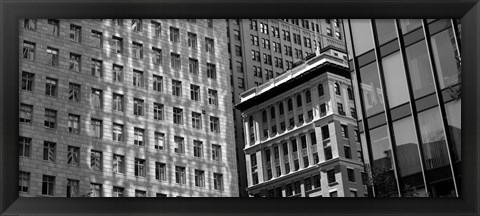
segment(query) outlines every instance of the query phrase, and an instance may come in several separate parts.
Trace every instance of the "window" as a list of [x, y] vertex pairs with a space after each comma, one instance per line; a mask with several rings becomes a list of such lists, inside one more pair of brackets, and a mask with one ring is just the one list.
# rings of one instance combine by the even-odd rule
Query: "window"
[[56, 79], [48, 78], [47, 76], [46, 81], [45, 94], [49, 96], [57, 96], [57, 85], [58, 83]]
[[91, 33], [93, 44], [94, 47], [99, 48], [101, 49], [102, 47], [103, 40], [102, 33], [94, 30], [92, 30]]
[[345, 115], [345, 113], [343, 109], [343, 104], [341, 103], [337, 103], [337, 105], [338, 111], [340, 115]]
[[235, 45], [235, 54], [236, 56], [240, 56], [241, 58], [242, 54], [241, 46], [239, 46]]
[[135, 176], [140, 177], [145, 177], [146, 175], [145, 165], [145, 161], [146, 160], [142, 159], [135, 158], [134, 164], [135, 168], [134, 170], [135, 174]]
[[309, 121], [313, 120], [313, 110], [309, 110], [308, 112], [307, 110], [307, 120]]
[[273, 37], [275, 37], [279, 38], [280, 36], [279, 32], [279, 28], [277, 27], [273, 27], [272, 25], [271, 29]]
[[176, 153], [183, 154], [185, 153], [184, 146], [184, 138], [182, 137], [175, 136], [174, 139], [175, 146], [174, 151]]
[[198, 60], [197, 59], [189, 58], [189, 72], [194, 74], [198, 74], [199, 72], [198, 64]]
[[155, 132], [155, 139], [154, 148], [157, 150], [164, 150], [165, 148], [165, 135], [163, 133]]
[[364, 107], [366, 112], [367, 117], [376, 114], [384, 110], [383, 99], [383, 94], [381, 94], [380, 83], [377, 66], [375, 62], [361, 68], [360, 67], [361, 88], [361, 92], [363, 92], [363, 96], [365, 105]]
[[345, 158], [350, 159], [352, 159], [351, 154], [351, 150], [349, 146], [344, 146], [344, 150]]
[[139, 59], [143, 59], [143, 44], [136, 42], [135, 43], [133, 40], [132, 45], [133, 58]]
[[191, 100], [198, 101], [200, 100], [200, 87], [196, 85], [191, 84]]
[[288, 56], [292, 57], [292, 48], [293, 47], [289, 46], [284, 45], [284, 54]]
[[113, 93], [113, 105], [112, 103], [113, 109], [114, 111], [118, 111], [123, 112], [123, 95]]
[[113, 197], [124, 197], [124, 189], [125, 188], [121, 187], [114, 186], [113, 189]]
[[31, 148], [32, 138], [23, 137], [19, 137], [19, 156], [28, 157], [30, 157]]
[[204, 178], [204, 172], [203, 170], [199, 170], [195, 169], [194, 174], [195, 172], [195, 186], [198, 187], [205, 187]]
[[19, 121], [25, 123], [31, 123], [32, 119], [33, 110], [33, 106], [32, 105], [22, 104], [20, 106], [20, 111], [19, 115], [20, 117]]
[[124, 156], [122, 155], [118, 155], [114, 154], [113, 157], [113, 172], [118, 174], [122, 174], [125, 173], [125, 163]]
[[292, 184], [287, 184], [286, 187], [286, 195], [288, 196], [292, 196], [293, 194], [293, 189]]
[[300, 94], [298, 94], [296, 98], [297, 106], [297, 108], [302, 106], [302, 99]]
[[251, 44], [256, 46], [260, 45], [259, 44], [258, 36], [251, 35]]
[[322, 136], [324, 141], [330, 138], [329, 130], [328, 125], [326, 126], [324, 126], [321, 128], [322, 132]]
[[305, 94], [306, 96], [306, 102], [307, 104], [311, 102], [311, 94], [310, 90], [307, 90]]
[[123, 51], [123, 39], [119, 37], [113, 36], [112, 37], [112, 45], [114, 53], [120, 53], [120, 55]]
[[185, 167], [177, 166], [175, 166], [175, 177], [176, 183], [181, 184], [186, 184], [186, 178]]
[[180, 69], [181, 67], [180, 55], [175, 53], [171, 53], [171, 67], [175, 69]]
[[113, 65], [113, 81], [116, 82], [123, 82], [123, 66], [118, 65], [114, 64]]
[[290, 118], [289, 121], [289, 127], [294, 127], [295, 122], [294, 124], [294, 118]]
[[214, 64], [208, 63], [207, 64], [207, 77], [209, 78], [216, 79], [216, 66]]
[[135, 98], [134, 99], [134, 115], [139, 116], [143, 116], [144, 114], [144, 100], [139, 99]]
[[234, 39], [237, 40], [241, 40], [240, 35], [240, 31], [238, 30], [234, 30]]
[[203, 156], [203, 143], [201, 141], [195, 140], [193, 142], [194, 157], [197, 157], [202, 158]]
[[250, 29], [257, 31], [258, 30], [257, 21], [255, 20], [250, 19]]
[[298, 181], [294, 182], [294, 190], [295, 194], [300, 194], [301, 193], [300, 182], [301, 181]]
[[238, 80], [238, 87], [242, 89], [246, 88], [245, 87], [244, 79], [239, 77]]
[[297, 44], [301, 45], [301, 36], [298, 34], [292, 33], [293, 35], [293, 39], [295, 44]]
[[253, 50], [252, 51], [252, 60], [255, 61], [260, 62], [260, 52]]
[[213, 53], [214, 53], [214, 40], [209, 38], [205, 38], [205, 44], [206, 52]]
[[330, 197], [338, 197], [338, 192], [336, 191], [331, 192], [329, 193]]
[[347, 138], [349, 137], [348, 134], [348, 129], [347, 125], [341, 125], [341, 129], [342, 135], [343, 138]]
[[91, 152], [90, 165], [93, 170], [101, 171], [102, 169], [102, 152], [93, 150], [91, 150]]
[[164, 119], [163, 115], [164, 111], [164, 106], [163, 104], [155, 103], [154, 101], [154, 119], [157, 120], [162, 120]]
[[172, 95], [176, 96], [181, 97], [182, 82], [177, 80], [172, 80]]
[[59, 50], [54, 48], [48, 47], [47, 48], [48, 64], [54, 66], [59, 66]]
[[34, 61], [33, 60], [35, 59], [35, 43], [30, 42], [26, 41], [24, 41], [23, 46], [23, 58]]
[[334, 86], [335, 94], [340, 95], [341, 95], [340, 85], [337, 83], [335, 83]]
[[134, 68], [133, 73], [133, 85], [137, 87], [144, 87], [144, 81], [143, 72], [141, 71], [135, 70]]
[[213, 174], [214, 184], [214, 189], [217, 190], [221, 190], [219, 191], [223, 190], [223, 174], [215, 173]]
[[322, 117], [326, 115], [326, 105], [325, 104], [321, 104], [320, 107], [320, 116]]
[[124, 137], [123, 139], [123, 125], [117, 124], [114, 123], [113, 126], [112, 133], [113, 141], [123, 141]]
[[281, 53], [281, 44], [276, 42], [272, 42], [273, 47], [273, 51], [279, 53]]
[[320, 175], [316, 175], [314, 176], [313, 177], [313, 182], [314, 184], [313, 183], [314, 188], [320, 188], [321, 186]]
[[34, 81], [34, 75], [35, 74], [23, 71], [22, 72], [22, 84], [21, 86], [22, 90], [29, 91], [33, 91]]
[[201, 115], [200, 113], [192, 112], [192, 128], [199, 129], [201, 129]]
[[44, 140], [43, 156], [43, 160], [54, 162], [55, 162], [56, 156], [56, 143], [45, 141]]
[[262, 47], [265, 49], [270, 49], [270, 40], [263, 38], [262, 39]]
[[42, 194], [45, 195], [53, 196], [54, 194], [55, 177], [53, 176], [43, 175], [42, 180]]
[[[264, 63], [268, 65], [272, 65], [272, 60], [271, 55], [265, 54], [264, 52], [263, 56], [264, 60]], [[273, 76], [272, 77], [273, 79]]]
[[67, 179], [67, 192], [66, 196], [69, 197], [78, 197], [79, 195], [79, 181], [77, 180]]
[[170, 27], [170, 40], [171, 42], [175, 42], [178, 43], [179, 41], [179, 30], [178, 28]]
[[55, 128], [56, 126], [56, 117], [57, 111], [49, 109], [45, 109], [45, 115], [44, 126], [48, 128]]
[[208, 98], [209, 96], [208, 100], [210, 105], [217, 105], [218, 103], [218, 94], [216, 90], [208, 89]]
[[76, 72], [81, 72], [81, 56], [77, 54], [71, 53], [70, 54], [69, 65], [69, 69]]
[[143, 146], [144, 144], [144, 131], [145, 133], [144, 129], [138, 128], [134, 128], [134, 145], [136, 145]]
[[328, 183], [330, 184], [336, 182], [335, 175], [335, 170], [333, 169], [329, 170], [327, 172]]
[[212, 160], [215, 161], [219, 161], [220, 163], [221, 159], [221, 146], [219, 145], [212, 144]]
[[68, 117], [68, 131], [71, 133], [79, 134], [80, 116], [71, 114], [69, 114]]
[[36, 30], [37, 20], [35, 19], [24, 19], [24, 27], [25, 29], [34, 30], [34, 31]]
[[162, 61], [162, 50], [158, 48], [152, 47], [153, 55], [152, 59], [153, 63], [153, 64], [160, 65], [161, 65]]
[[73, 24], [70, 24], [69, 38], [74, 41], [80, 43], [81, 41], [81, 27]]
[[156, 21], [151, 21], [152, 33], [153, 37], [160, 37], [161, 35], [161, 23], [155, 22]]
[[188, 36], [188, 46], [192, 48], [197, 48], [197, 35], [193, 33], [188, 32], [187, 34]]
[[219, 119], [218, 117], [210, 116], [210, 130], [211, 132], [220, 133], [220, 124]]
[[207, 25], [209, 28], [213, 28], [213, 19], [207, 19]]
[[72, 146], [68, 146], [67, 151], [67, 163], [68, 165], [79, 166], [80, 154], [80, 148], [78, 147]]
[[354, 169], [349, 169], [347, 168], [348, 181], [351, 182], [355, 182], [355, 178]]
[[161, 181], [165, 181], [167, 180], [166, 175], [166, 164], [164, 163], [156, 162], [155, 165], [155, 177], [156, 179]]
[[260, 32], [268, 35], [268, 25], [260, 22]]
[[349, 100], [353, 100], [353, 95], [352, 90], [349, 86], [347, 89], [347, 92]]
[[91, 105], [95, 107], [100, 108], [102, 107], [102, 90], [100, 90], [92, 88], [91, 91], [90, 99]]
[[142, 20], [140, 19], [132, 19], [132, 21], [131, 26], [133, 31], [136, 31], [141, 32], [142, 30]]
[[92, 57], [92, 76], [98, 77], [102, 77], [102, 61], [97, 59], [93, 59]]
[[327, 35], [331, 37], [332, 37], [332, 32], [330, 28], [327, 28], [326, 31]]
[[178, 124], [183, 124], [182, 118], [183, 120], [183, 110], [179, 108], [174, 107], [173, 110], [173, 123]]
[[101, 197], [102, 195], [102, 185], [100, 184], [91, 183], [90, 186], [90, 197]]

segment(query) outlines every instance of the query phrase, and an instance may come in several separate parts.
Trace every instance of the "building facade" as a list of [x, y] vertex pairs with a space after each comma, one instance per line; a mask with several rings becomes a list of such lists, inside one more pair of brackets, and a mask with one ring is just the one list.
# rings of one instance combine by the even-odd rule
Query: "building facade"
[[21, 196], [58, 196], [63, 197], [86, 196], [125, 197], [203, 196], [238, 196], [238, 183], [234, 136], [230, 131], [233, 126], [231, 90], [228, 61], [224, 56], [227, 50], [226, 20], [197, 19], [183, 20], [138, 19], [72, 20], [48, 20], [20, 19], [20, 118], [19, 150], [20, 158], [19, 190]]
[[[240, 103], [240, 94], [248, 89], [258, 86], [278, 76], [294, 66], [295, 63], [302, 60], [309, 54], [314, 53], [317, 46], [321, 48], [330, 47], [335, 47], [345, 51], [345, 46], [342, 20], [336, 19], [229, 19], [227, 22], [227, 27], [229, 62], [231, 73], [231, 81], [233, 98], [232, 102], [236, 104]], [[243, 150], [245, 146], [245, 141], [243, 135], [243, 124], [240, 110], [234, 110], [235, 133], [235, 137], [237, 148], [238, 172], [239, 180], [240, 196], [247, 196], [246, 190], [247, 184], [245, 161]]]
[[362, 143], [364, 147], [366, 165], [369, 169], [369, 185], [373, 187], [372, 194], [377, 197], [416, 196], [425, 197], [454, 197], [461, 196], [461, 88], [460, 25], [457, 20], [443, 19], [439, 20], [431, 19], [418, 20], [406, 19], [385, 19], [383, 20], [344, 20], [345, 32], [349, 53], [350, 67], [358, 111], [358, 121]]
[[251, 197], [363, 197], [368, 194], [362, 180], [365, 175], [363, 165], [362, 150], [358, 134], [355, 106], [348, 67], [346, 59], [346, 54], [336, 49], [326, 49], [320, 55], [320, 50], [307, 58], [306, 62], [297, 66], [264, 84], [252, 88], [241, 94], [241, 103], [236, 106], [242, 113], [244, 121], [244, 132], [246, 139], [245, 151], [248, 182], [248, 192]]

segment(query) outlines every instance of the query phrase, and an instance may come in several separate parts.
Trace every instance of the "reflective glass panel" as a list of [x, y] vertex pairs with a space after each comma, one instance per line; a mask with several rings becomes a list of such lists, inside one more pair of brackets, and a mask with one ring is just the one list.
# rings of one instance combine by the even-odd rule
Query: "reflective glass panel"
[[404, 118], [393, 123], [394, 135], [395, 135], [396, 153], [397, 167], [398, 173], [402, 179], [402, 185], [401, 189], [403, 194], [407, 193], [413, 189], [413, 187], [425, 187], [422, 173], [421, 162], [418, 143], [412, 117]]
[[385, 80], [385, 86], [387, 94], [389, 105], [392, 108], [404, 103], [405, 103], [409, 100], [404, 67], [403, 62], [399, 53], [400, 52], [395, 53], [387, 56], [382, 59], [382, 63]]
[[356, 56], [358, 56], [374, 48], [372, 29], [371, 26], [371, 21], [368, 19], [352, 19], [350, 20], [352, 35], [353, 35], [354, 47]]
[[395, 27], [395, 23], [393, 19], [376, 19], [375, 22], [377, 33], [379, 45], [381, 45], [397, 37], [397, 35]]
[[406, 48], [406, 55], [408, 63], [409, 69], [410, 78], [412, 85], [414, 93], [414, 97], [417, 98], [424, 96], [434, 91], [433, 79], [429, 60], [426, 47], [426, 42], [423, 40]]
[[453, 143], [449, 144], [454, 147], [451, 151], [453, 157], [453, 161], [456, 162], [460, 162], [461, 160], [461, 100], [455, 100], [445, 104], [445, 106], [447, 121], [449, 126], [449, 130], [451, 138], [452, 138]]
[[440, 87], [442, 89], [451, 85], [458, 83], [460, 75], [460, 62], [457, 58], [457, 50], [455, 44], [455, 37], [451, 28], [441, 32], [431, 37], [432, 48], [436, 71], [438, 75]]
[[364, 109], [366, 110], [367, 116], [371, 116], [380, 112], [384, 110], [383, 99], [383, 94], [381, 89], [380, 84], [377, 66], [376, 62], [374, 62], [361, 68], [360, 67], [361, 84], [364, 101]]
[[422, 26], [422, 23], [420, 19], [399, 19], [401, 28], [403, 34], [405, 34], [409, 32]]
[[391, 146], [389, 139], [387, 130], [387, 126], [382, 126], [372, 130], [370, 130], [370, 134], [372, 154], [372, 179], [376, 197], [393, 197], [398, 196], [398, 192], [396, 180], [394, 170], [393, 158]]

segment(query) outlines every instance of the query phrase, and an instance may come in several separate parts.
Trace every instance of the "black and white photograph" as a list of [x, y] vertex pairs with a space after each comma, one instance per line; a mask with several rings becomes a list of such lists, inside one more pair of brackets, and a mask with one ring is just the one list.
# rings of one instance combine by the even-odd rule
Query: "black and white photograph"
[[462, 97], [461, 19], [217, 19], [48, 19], [23, 17], [18, 20], [19, 57], [18, 193], [20, 197], [173, 197], [210, 197], [273, 198], [300, 197], [416, 198], [462, 197]]

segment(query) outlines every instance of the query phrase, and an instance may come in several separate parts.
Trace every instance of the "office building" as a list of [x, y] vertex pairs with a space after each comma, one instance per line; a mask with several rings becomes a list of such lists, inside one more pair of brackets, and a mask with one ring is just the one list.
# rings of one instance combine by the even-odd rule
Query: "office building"
[[20, 45], [20, 80], [19, 189], [20, 196], [41, 196], [70, 197], [93, 196], [116, 197], [195, 197], [238, 196], [238, 183], [234, 135], [230, 131], [234, 127], [229, 68], [225, 55], [227, 49], [226, 21], [207, 19], [172, 20], [156, 19], [105, 19], [85, 20], [23, 19], [19, 22]]
[[[315, 52], [317, 45], [322, 49], [329, 47], [335, 47], [341, 50], [345, 50], [345, 46], [342, 20], [336, 19], [229, 19], [227, 22], [227, 27], [229, 62], [231, 73], [231, 80], [233, 98], [232, 102], [236, 104], [240, 103], [240, 94], [249, 89], [267, 82], [292, 68], [294, 64], [302, 60], [310, 54]], [[243, 135], [243, 124], [240, 110], [234, 110], [234, 119], [235, 125], [234, 129], [237, 148], [238, 169], [240, 196], [244, 197], [248, 196], [246, 192], [247, 182], [245, 162], [243, 151], [245, 147], [245, 141]]]
[[378, 197], [416, 196], [425, 197], [454, 197], [461, 196], [461, 101], [460, 94], [461, 90], [460, 25], [457, 20], [441, 19], [405, 19], [357, 20], [353, 19], [344, 21], [346, 39], [348, 47], [350, 68], [354, 89], [360, 135], [365, 155], [365, 161], [368, 171], [372, 195]]
[[240, 95], [241, 102], [235, 107], [242, 112], [246, 145], [245, 150], [248, 184], [248, 195], [255, 197], [363, 197], [367, 195], [367, 190], [363, 181], [365, 175], [363, 165], [362, 150], [359, 138], [356, 117], [356, 113], [349, 71], [345, 53], [335, 48], [328, 48], [320, 52], [320, 48], [313, 54], [307, 56], [306, 61], [263, 84], [248, 90]]

